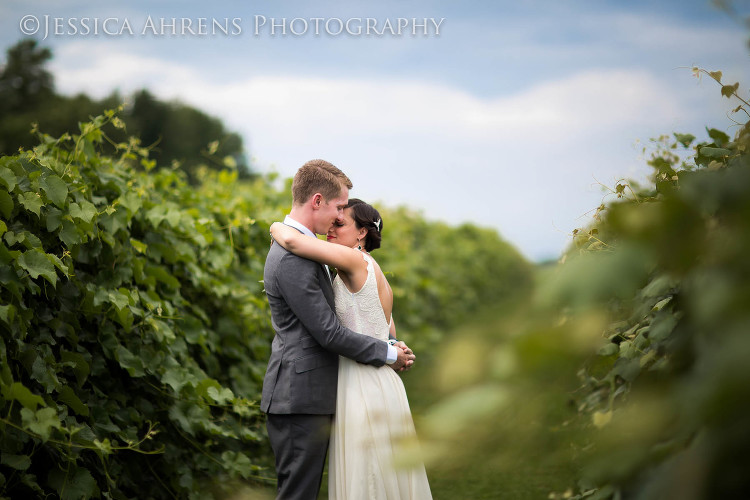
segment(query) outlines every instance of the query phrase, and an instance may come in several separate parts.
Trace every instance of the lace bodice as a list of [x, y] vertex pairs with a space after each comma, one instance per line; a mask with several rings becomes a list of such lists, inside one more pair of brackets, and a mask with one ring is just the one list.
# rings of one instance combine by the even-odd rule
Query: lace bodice
[[350, 292], [338, 275], [334, 280], [333, 285], [335, 297], [335, 306], [336, 314], [342, 324], [353, 331], [383, 340], [388, 340], [389, 334], [389, 323], [386, 317], [380, 301], [374, 267], [372, 258], [363, 252], [363, 257], [367, 264], [367, 278], [362, 288], [356, 292]]

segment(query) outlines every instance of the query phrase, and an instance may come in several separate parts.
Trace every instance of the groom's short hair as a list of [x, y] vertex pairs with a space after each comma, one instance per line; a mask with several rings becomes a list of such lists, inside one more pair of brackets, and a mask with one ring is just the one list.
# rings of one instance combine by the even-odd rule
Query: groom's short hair
[[293, 203], [298, 205], [303, 203], [316, 193], [320, 193], [326, 200], [330, 200], [338, 196], [341, 192], [342, 186], [352, 190], [353, 185], [350, 179], [339, 169], [331, 163], [321, 159], [315, 159], [307, 162], [298, 170], [293, 179], [292, 187]]

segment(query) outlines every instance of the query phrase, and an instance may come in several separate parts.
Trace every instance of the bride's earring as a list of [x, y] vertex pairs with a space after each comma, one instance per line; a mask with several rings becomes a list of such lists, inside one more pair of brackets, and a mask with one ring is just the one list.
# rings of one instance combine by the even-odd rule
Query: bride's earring
[[358, 248], [357, 246], [358, 250], [362, 251], [360, 250], [362, 250], [361, 242], [362, 241], [358, 239]]

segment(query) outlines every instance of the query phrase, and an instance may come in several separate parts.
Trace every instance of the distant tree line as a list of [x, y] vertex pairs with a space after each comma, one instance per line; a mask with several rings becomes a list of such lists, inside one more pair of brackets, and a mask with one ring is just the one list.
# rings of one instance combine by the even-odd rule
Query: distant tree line
[[90, 117], [100, 115], [102, 110], [116, 108], [126, 102], [119, 116], [125, 124], [124, 129], [113, 132], [109, 139], [115, 143], [125, 141], [132, 136], [139, 138], [142, 146], [150, 149], [149, 158], [162, 165], [178, 164], [186, 173], [192, 183], [197, 182], [196, 169], [199, 164], [218, 169], [237, 168], [240, 177], [250, 177], [252, 173], [244, 151], [242, 138], [236, 133], [227, 131], [222, 121], [188, 105], [175, 101], [165, 102], [158, 99], [145, 88], [124, 99], [116, 90], [100, 101], [82, 93], [72, 96], [56, 94], [53, 75], [46, 69], [46, 64], [54, 56], [49, 48], [41, 47], [35, 39], [20, 41], [6, 51], [6, 60], [0, 67], [0, 155], [11, 155], [38, 144], [38, 138], [31, 132], [33, 124], [38, 124], [38, 129], [53, 136], [78, 130], [78, 123], [90, 121]]

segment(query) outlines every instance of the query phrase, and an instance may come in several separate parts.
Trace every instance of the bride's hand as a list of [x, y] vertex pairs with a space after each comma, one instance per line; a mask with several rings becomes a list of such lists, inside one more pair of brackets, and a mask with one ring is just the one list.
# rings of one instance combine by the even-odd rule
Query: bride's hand
[[299, 238], [303, 237], [301, 233], [295, 229], [278, 221], [271, 224], [269, 231], [273, 241], [279, 244], [286, 249], [295, 253], [299, 253], [294, 250], [300, 245], [294, 243], [299, 241]]
[[394, 365], [394, 370], [398, 372], [402, 372], [407, 371], [411, 368], [415, 360], [415, 356], [410, 348], [402, 341], [399, 341], [394, 344], [394, 346], [400, 349], [399, 358], [400, 358], [402, 352], [406, 359], [404, 363], [398, 366], [397, 369]]
[[413, 351], [402, 341], [398, 341], [393, 345], [400, 348], [406, 352], [408, 354], [413, 354]]
[[278, 229], [280, 225], [283, 225], [279, 222], [273, 222], [269, 228], [269, 232], [272, 238], [275, 239], [274, 236], [274, 232], [278, 233]]

